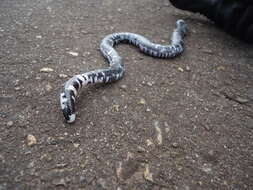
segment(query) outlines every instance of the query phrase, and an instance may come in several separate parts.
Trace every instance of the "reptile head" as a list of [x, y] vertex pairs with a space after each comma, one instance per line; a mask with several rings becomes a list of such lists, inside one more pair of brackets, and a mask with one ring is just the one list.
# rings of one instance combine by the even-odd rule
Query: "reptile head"
[[68, 123], [72, 123], [74, 122], [76, 117], [75, 111], [75, 107], [74, 100], [75, 102], [73, 91], [71, 94], [71, 91], [66, 91], [62, 93], [61, 93], [60, 97], [60, 101], [61, 107], [64, 117], [67, 122]]
[[187, 32], [187, 25], [184, 20], [178, 20], [176, 23], [177, 28], [181, 33], [184, 37], [185, 36]]

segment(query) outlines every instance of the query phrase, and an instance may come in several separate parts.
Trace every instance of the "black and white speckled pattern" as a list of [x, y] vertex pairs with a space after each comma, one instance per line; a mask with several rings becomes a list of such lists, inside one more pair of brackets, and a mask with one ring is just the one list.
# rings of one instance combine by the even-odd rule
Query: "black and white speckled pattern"
[[100, 49], [105, 58], [108, 60], [109, 66], [108, 68], [95, 70], [74, 76], [65, 83], [63, 92], [60, 95], [60, 102], [62, 111], [65, 118], [68, 123], [71, 123], [75, 121], [75, 104], [78, 90], [83, 86], [90, 84], [104, 83], [108, 83], [116, 81], [122, 78], [125, 70], [124, 65], [121, 58], [113, 47], [114, 46], [121, 42], [124, 42], [132, 44], [136, 46], [144, 53], [151, 56], [161, 58], [171, 58], [175, 57], [183, 52], [184, 48], [184, 43], [183, 39], [186, 33], [187, 29], [186, 23], [182, 20], [178, 20], [176, 23], [176, 28], [173, 32], [171, 39], [171, 45], [162, 45], [153, 43], [144, 37], [140, 35], [131, 33], [117, 33], [111, 34], [107, 36], [103, 39], [101, 44]]

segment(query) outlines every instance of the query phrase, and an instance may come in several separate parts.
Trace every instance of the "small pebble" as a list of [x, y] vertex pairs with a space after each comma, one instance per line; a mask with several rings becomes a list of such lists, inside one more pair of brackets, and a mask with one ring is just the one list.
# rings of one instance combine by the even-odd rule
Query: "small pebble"
[[53, 160], [52, 156], [48, 154], [44, 154], [41, 158], [41, 159], [45, 159], [48, 163], [49, 162]]
[[202, 170], [206, 173], [211, 173], [212, 172], [212, 168], [207, 164], [204, 164], [202, 168]]
[[187, 65], [185, 69], [187, 69], [185, 70], [189, 72], [190, 71], [191, 71], [190, 67], [188, 66]]
[[68, 53], [69, 54], [76, 57], [77, 56], [79, 55], [78, 52], [70, 51], [66, 53]]
[[172, 142], [172, 147], [177, 148], [178, 148], [178, 143], [174, 142], [173, 144]]
[[105, 96], [103, 96], [101, 97], [103, 101], [107, 103], [111, 101]]
[[143, 98], [141, 98], [138, 103], [138, 104], [145, 105], [146, 103], [145, 99]]
[[89, 32], [85, 30], [81, 30], [81, 33], [84, 34], [88, 34]]
[[26, 91], [25, 94], [26, 97], [28, 97], [32, 95], [33, 94], [29, 91]]
[[249, 100], [244, 98], [238, 97], [236, 97], [236, 101], [242, 104], [248, 103], [249, 101]]
[[54, 88], [49, 84], [47, 84], [46, 87], [45, 87], [47, 92], [49, 92]]
[[209, 49], [203, 49], [201, 50], [203, 53], [212, 54], [213, 54], [213, 51]]
[[194, 34], [196, 34], [198, 32], [195, 30], [193, 28], [191, 32]]
[[145, 152], [146, 151], [145, 148], [144, 148], [140, 146], [137, 147], [137, 152]]
[[184, 72], [184, 69], [180, 67], [178, 67], [178, 69], [180, 72]]
[[88, 182], [86, 180], [86, 177], [81, 175], [79, 178], [79, 182], [82, 183]]
[[18, 86], [20, 83], [20, 79], [19, 81], [18, 79], [14, 81], [14, 86]]
[[179, 172], [180, 171], [184, 168], [180, 166], [176, 166], [176, 168]]
[[59, 78], [67, 78], [68, 76], [69, 75], [63, 74], [59, 74]]
[[210, 156], [214, 156], [214, 150], [210, 150], [209, 152], [208, 150], [208, 155]]
[[64, 178], [60, 178], [62, 179], [55, 179], [53, 180], [53, 184], [56, 186], [66, 186], [66, 182]]
[[222, 71], [226, 70], [225, 69], [225, 67], [223, 66], [219, 66], [218, 65], [217, 70]]
[[37, 139], [34, 137], [36, 136], [34, 136], [30, 134], [27, 136], [28, 146], [31, 146], [37, 144]]
[[165, 3], [164, 6], [166, 7], [170, 7], [170, 4], [169, 3]]
[[67, 167], [69, 165], [66, 163], [60, 163], [56, 164], [56, 167], [60, 169], [63, 168]]
[[107, 188], [108, 190], [108, 185], [105, 179], [101, 178], [100, 177], [97, 181], [98, 186], [102, 187], [101, 188], [106, 190]]
[[79, 143], [75, 143], [73, 144], [75, 148], [77, 148], [81, 145]]
[[127, 89], [127, 85], [120, 85], [119, 88], [123, 90], [126, 90]]
[[15, 123], [12, 121], [8, 121], [7, 124], [8, 127], [10, 127]]
[[150, 139], [148, 139], [146, 140], [147, 146], [150, 146], [154, 144]]
[[[84, 56], [88, 56], [92, 53], [88, 52], [84, 52], [82, 55], [82, 56], [86, 57]], [[85, 65], [85, 62], [84, 63]]]
[[29, 168], [33, 168], [35, 164], [33, 160], [32, 162], [31, 162], [26, 166]]
[[166, 127], [165, 130], [166, 133], [170, 132], [170, 127]]
[[153, 87], [153, 83], [151, 82], [147, 82], [147, 85], [151, 87], [152, 85]]
[[53, 69], [48, 67], [43, 67], [45, 68], [41, 68], [40, 71], [41, 72], [45, 72], [46, 73], [55, 71]]
[[21, 90], [21, 87], [15, 87], [14, 89], [17, 91]]
[[112, 109], [117, 112], [119, 112], [119, 109], [120, 105], [116, 104], [112, 106]]

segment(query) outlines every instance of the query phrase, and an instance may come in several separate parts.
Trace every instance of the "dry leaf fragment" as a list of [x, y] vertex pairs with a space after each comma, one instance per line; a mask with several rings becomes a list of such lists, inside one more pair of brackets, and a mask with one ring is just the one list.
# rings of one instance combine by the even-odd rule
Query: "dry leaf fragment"
[[144, 172], [143, 175], [144, 173], [144, 178], [148, 181], [154, 182], [153, 181], [153, 175], [154, 174], [150, 173], [149, 165], [147, 164], [146, 163]]
[[158, 145], [161, 145], [162, 143], [162, 132], [160, 126], [159, 128], [159, 123], [160, 122], [156, 121], [154, 123], [157, 135], [157, 141]]

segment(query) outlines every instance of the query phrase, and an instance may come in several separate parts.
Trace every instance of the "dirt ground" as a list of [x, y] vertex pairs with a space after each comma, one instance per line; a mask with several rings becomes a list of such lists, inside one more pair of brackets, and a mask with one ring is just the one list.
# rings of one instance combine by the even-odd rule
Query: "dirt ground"
[[[218, 29], [209, 21], [203, 17], [174, 9], [167, 0], [43, 0], [0, 0], [0, 182], [0, 190], [46, 190], [50, 189], [107, 190], [210, 190], [218, 189], [241, 190], [252, 190], [253, 184], [253, 47], [230, 37]], [[77, 108], [78, 113], [76, 122], [71, 125], [65, 123], [59, 105], [59, 94], [65, 81], [75, 74], [107, 66], [98, 49], [101, 41], [105, 35], [115, 32], [127, 31], [144, 35], [153, 41], [164, 44], [168, 42], [177, 19], [185, 19], [189, 27], [189, 33], [186, 39], [186, 48], [182, 56], [170, 60], [156, 59], [143, 55], [134, 47], [127, 45], [118, 45], [117, 50], [124, 59], [126, 67], [126, 75], [122, 80], [110, 85], [91, 86], [83, 90], [78, 99]]]

